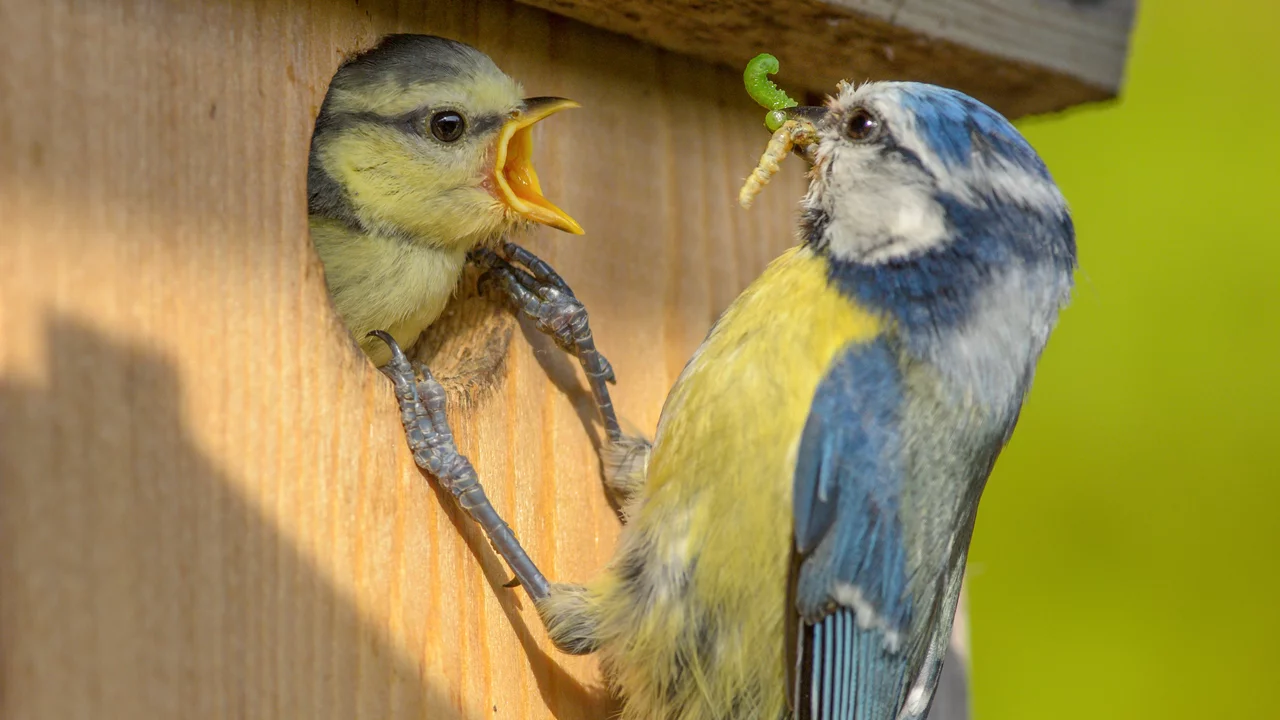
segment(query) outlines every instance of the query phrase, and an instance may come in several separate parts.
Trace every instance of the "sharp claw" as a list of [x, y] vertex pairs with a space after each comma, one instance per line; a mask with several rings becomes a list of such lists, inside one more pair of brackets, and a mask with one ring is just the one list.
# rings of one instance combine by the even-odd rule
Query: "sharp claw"
[[520, 587], [522, 583], [521, 582], [518, 577], [513, 577], [511, 580], [503, 585], [504, 588], [513, 588]]
[[495, 260], [501, 259], [492, 251], [484, 248], [471, 251], [468, 255], [469, 260], [477, 263], [487, 268], [492, 268], [495, 264]]
[[591, 336], [587, 311], [570, 287], [547, 263], [515, 244], [504, 241], [500, 247], [500, 253], [478, 250], [475, 255], [487, 270], [477, 280], [478, 290], [484, 295], [495, 294], [512, 310], [533, 321], [540, 332], [551, 337], [559, 348], [577, 357], [592, 382], [592, 391], [609, 427], [616, 424], [607, 387], [618, 383], [612, 365], [595, 349]]
[[385, 343], [391, 351], [393, 361], [400, 362], [406, 360], [402, 350], [394, 338], [387, 332], [380, 330], [373, 330], [366, 335], [370, 337], [376, 337]]

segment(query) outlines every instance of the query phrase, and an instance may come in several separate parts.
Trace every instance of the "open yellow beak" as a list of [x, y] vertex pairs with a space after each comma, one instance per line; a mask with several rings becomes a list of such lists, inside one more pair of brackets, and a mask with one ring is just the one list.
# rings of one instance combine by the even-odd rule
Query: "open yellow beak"
[[578, 103], [567, 99], [551, 97], [526, 98], [522, 110], [502, 126], [497, 142], [494, 172], [498, 199], [508, 205], [513, 212], [529, 220], [540, 223], [574, 234], [584, 234], [582, 227], [567, 214], [542, 196], [540, 184], [531, 162], [532, 148], [531, 128], [537, 122], [564, 109], [580, 107]]

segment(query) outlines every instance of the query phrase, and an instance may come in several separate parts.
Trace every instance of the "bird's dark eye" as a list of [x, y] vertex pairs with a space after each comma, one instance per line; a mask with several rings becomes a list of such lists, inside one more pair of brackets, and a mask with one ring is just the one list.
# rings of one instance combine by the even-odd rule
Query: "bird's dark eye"
[[875, 138], [879, 133], [881, 124], [877, 117], [864, 108], [856, 108], [849, 115], [846, 122], [845, 133], [852, 140], [859, 142], [866, 142]]
[[430, 119], [429, 124], [432, 135], [437, 139], [443, 142], [450, 143], [459, 139], [465, 130], [466, 124], [462, 116], [454, 111], [443, 111], [435, 113]]

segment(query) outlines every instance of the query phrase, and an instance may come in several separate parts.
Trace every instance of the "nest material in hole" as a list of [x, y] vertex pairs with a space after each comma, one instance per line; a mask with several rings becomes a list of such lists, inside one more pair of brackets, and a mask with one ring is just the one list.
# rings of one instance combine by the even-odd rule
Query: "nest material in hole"
[[423, 362], [444, 387], [452, 403], [460, 402], [464, 405], [477, 401], [497, 385], [503, 371], [510, 343], [516, 327], [516, 321], [511, 312], [494, 301], [478, 294], [475, 282], [480, 271], [471, 265], [464, 271], [457, 294], [451, 300], [440, 317], [424, 332], [410, 354], [411, 358]]

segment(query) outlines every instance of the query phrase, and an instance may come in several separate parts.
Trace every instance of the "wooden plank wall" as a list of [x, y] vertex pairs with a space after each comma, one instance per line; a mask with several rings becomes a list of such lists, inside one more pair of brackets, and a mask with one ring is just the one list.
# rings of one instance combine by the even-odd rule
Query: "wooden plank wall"
[[[414, 467], [403, 445], [389, 384], [356, 353], [329, 306], [306, 230], [305, 165], [312, 120], [340, 56], [395, 30], [441, 33], [474, 43], [524, 82], [527, 92], [579, 98], [585, 108], [557, 116], [539, 129], [537, 160], [548, 195], [588, 228], [585, 239], [542, 231], [528, 242], [561, 270], [592, 310], [597, 339], [618, 370], [617, 405], [635, 427], [652, 430], [666, 391], [715, 316], [791, 239], [792, 212], [804, 179], [793, 161], [749, 214], [734, 206], [736, 189], [768, 139], [736, 75], [517, 4], [379, 0], [0, 0], [0, 555], [0, 718], [600, 718], [610, 707], [592, 659], [564, 657], [550, 646], [526, 596], [500, 587], [509, 577], [489, 547]], [[473, 458], [496, 504], [552, 578], [585, 580], [607, 560], [620, 526], [601, 489], [581, 374], [553, 347], [513, 323], [509, 350], [488, 387], [472, 388], [454, 415], [462, 449]], [[485, 320], [501, 337], [502, 316]]]

